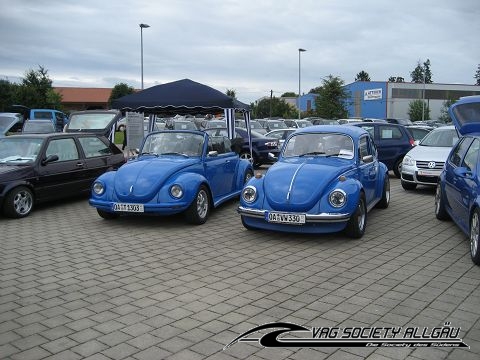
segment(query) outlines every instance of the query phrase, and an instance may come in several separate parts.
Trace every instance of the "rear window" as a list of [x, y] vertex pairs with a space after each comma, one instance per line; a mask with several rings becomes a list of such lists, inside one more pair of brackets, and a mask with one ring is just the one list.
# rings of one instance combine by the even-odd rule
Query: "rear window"
[[380, 130], [380, 134], [379, 135], [382, 140], [396, 139], [400, 139], [403, 137], [402, 133], [400, 129], [396, 127], [383, 126], [378, 130]]

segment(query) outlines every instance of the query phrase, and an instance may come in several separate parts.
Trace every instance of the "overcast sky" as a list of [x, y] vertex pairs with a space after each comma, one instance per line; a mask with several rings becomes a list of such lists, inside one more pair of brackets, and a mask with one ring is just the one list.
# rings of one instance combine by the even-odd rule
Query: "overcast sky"
[[205, 84], [223, 92], [234, 89], [239, 100], [248, 103], [273, 92], [276, 97], [286, 92], [299, 92], [299, 47], [308, 50], [301, 53], [301, 93], [321, 85], [327, 75], [339, 76], [346, 84], [353, 82], [357, 73], [364, 69], [373, 81], [385, 81], [391, 76], [401, 76], [410, 81], [410, 73], [419, 61], [430, 59], [433, 82], [472, 84], [480, 59], [480, 0], [404, 0], [400, 1], [360, 0], [149, 0], [0, 0], [0, 78], [15, 81], [23, 77], [26, 71], [42, 66], [47, 69], [54, 86], [111, 87], [121, 82], [137, 88], [141, 88], [141, 34], [139, 24], [144, 23], [151, 27], [143, 30], [144, 88], [186, 78]]

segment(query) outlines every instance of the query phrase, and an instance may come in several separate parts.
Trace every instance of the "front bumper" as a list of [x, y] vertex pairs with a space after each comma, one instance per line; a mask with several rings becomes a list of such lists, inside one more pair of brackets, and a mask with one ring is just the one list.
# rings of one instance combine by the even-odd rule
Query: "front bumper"
[[[350, 213], [322, 213], [318, 214], [305, 214], [305, 218], [306, 224], [311, 223], [322, 223], [343, 222], [348, 221], [350, 217]], [[264, 210], [249, 208], [243, 206], [239, 206], [237, 210], [239, 214], [243, 216], [262, 219], [266, 219], [267, 210]]]
[[418, 184], [425, 185], [436, 186], [437, 182], [442, 170], [436, 169], [429, 170], [423, 169], [419, 169], [415, 166], [408, 166], [402, 165], [401, 180], [405, 182]]

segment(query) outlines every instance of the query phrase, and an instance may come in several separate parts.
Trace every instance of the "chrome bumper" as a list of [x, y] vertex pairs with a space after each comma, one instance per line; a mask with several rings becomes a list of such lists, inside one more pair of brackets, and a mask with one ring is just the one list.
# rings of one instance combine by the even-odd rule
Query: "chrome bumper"
[[[344, 222], [350, 219], [350, 214], [346, 213], [321, 213], [319, 214], [305, 214], [306, 218], [305, 217], [306, 223], [318, 223], [325, 222], [329, 223], [334, 222]], [[268, 210], [263, 210], [248, 208], [240, 206], [236, 209], [238, 213], [244, 216], [265, 219], [265, 215]]]

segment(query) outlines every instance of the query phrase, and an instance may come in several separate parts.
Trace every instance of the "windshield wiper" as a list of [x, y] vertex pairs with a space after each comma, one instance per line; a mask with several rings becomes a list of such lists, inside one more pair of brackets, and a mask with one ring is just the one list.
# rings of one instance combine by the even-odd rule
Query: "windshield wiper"
[[139, 155], [152, 155], [158, 157], [159, 155], [157, 153], [149, 152], [143, 152]]
[[299, 155], [299, 157], [307, 156], [312, 155], [324, 155], [325, 153], [326, 152], [313, 151], [315, 152], [310, 152]]
[[161, 155], [180, 155], [188, 158], [189, 156], [185, 154], [177, 152], [164, 152], [166, 153], [161, 153]]

